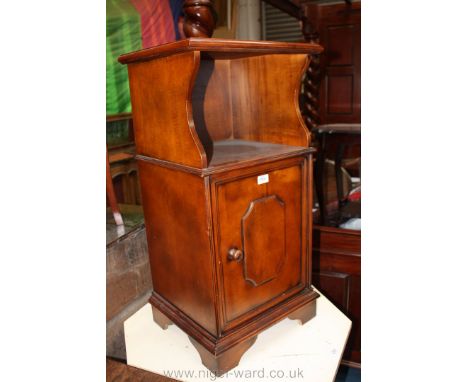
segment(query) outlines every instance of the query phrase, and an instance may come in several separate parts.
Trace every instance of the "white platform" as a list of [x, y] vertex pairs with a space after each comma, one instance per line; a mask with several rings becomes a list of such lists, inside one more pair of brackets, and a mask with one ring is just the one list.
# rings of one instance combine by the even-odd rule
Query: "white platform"
[[127, 363], [132, 366], [182, 381], [276, 381], [333, 382], [335, 377], [351, 327], [351, 321], [343, 314], [325, 297], [321, 296], [317, 300], [317, 316], [304, 325], [300, 325], [300, 322], [286, 319], [273, 326], [259, 335], [253, 346], [245, 353], [237, 367], [218, 378], [202, 365], [199, 355], [184, 332], [174, 325], [170, 325], [166, 331], [153, 322], [151, 306], [147, 304], [127, 320], [124, 324], [127, 358]]

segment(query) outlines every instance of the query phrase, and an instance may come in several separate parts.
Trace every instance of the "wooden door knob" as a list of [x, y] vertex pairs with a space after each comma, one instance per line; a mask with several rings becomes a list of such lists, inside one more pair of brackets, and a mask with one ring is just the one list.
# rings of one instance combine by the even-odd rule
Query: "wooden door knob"
[[228, 252], [228, 260], [235, 261], [241, 261], [243, 258], [243, 251], [239, 249], [235, 248], [231, 248]]

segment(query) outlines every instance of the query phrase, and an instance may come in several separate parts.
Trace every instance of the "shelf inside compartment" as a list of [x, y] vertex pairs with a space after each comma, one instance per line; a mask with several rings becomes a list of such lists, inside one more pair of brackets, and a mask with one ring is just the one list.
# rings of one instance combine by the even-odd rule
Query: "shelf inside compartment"
[[279, 156], [285, 156], [302, 151], [307, 150], [307, 147], [292, 146], [280, 144], [266, 143], [255, 141], [233, 139], [214, 141], [213, 144], [213, 154], [209, 163], [209, 167], [217, 167], [234, 163], [264, 159]]

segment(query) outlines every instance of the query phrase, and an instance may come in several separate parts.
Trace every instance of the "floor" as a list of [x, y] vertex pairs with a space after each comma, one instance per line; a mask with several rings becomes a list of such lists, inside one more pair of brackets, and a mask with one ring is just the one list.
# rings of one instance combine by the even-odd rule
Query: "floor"
[[346, 366], [343, 365], [339, 368], [335, 382], [360, 382], [361, 380], [361, 369], [359, 368], [353, 368]]
[[113, 218], [112, 213], [109, 207], [107, 207], [106, 212], [106, 244], [108, 246], [118, 240], [132, 232], [136, 229], [140, 227], [144, 222], [142, 207], [137, 205], [119, 204], [119, 206], [122, 216], [124, 222], [124, 226], [117, 227]]
[[[158, 382], [170, 382], [175, 380], [156, 374], [150, 373], [146, 371], [129, 366], [121, 362], [107, 358], [106, 361], [106, 366], [107, 382]], [[361, 382], [361, 370], [357, 368], [352, 368], [345, 366], [341, 366], [338, 372], [335, 382]]]
[[156, 374], [151, 373], [146, 371], [129, 366], [124, 363], [120, 361], [107, 358], [106, 361], [106, 382], [170, 382], [175, 380]]

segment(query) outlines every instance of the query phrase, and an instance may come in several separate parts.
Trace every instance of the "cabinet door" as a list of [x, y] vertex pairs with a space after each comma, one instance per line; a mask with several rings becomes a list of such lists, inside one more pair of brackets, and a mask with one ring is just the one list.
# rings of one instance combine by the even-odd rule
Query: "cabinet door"
[[240, 171], [233, 176], [215, 179], [211, 185], [214, 198], [214, 220], [215, 230], [222, 327], [227, 330], [293, 295], [304, 288], [306, 273], [306, 242], [305, 237], [307, 222], [306, 216], [307, 190], [305, 159], [296, 157], [293, 161], [281, 162], [275, 166], [264, 166], [256, 170]]

